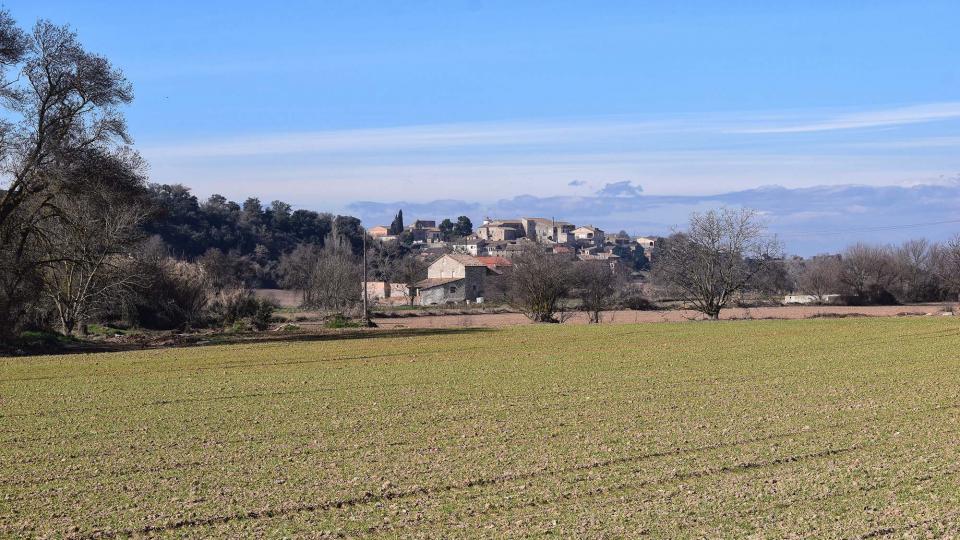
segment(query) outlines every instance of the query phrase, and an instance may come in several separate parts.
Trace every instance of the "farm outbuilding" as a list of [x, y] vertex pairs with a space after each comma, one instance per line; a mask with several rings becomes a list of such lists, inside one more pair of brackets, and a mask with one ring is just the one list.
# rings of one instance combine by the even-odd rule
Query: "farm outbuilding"
[[476, 258], [465, 254], [454, 253], [443, 255], [428, 267], [428, 278], [416, 284], [418, 295], [417, 303], [421, 305], [432, 305], [465, 302], [481, 302], [484, 295], [486, 273], [496, 272], [489, 269], [487, 265]]

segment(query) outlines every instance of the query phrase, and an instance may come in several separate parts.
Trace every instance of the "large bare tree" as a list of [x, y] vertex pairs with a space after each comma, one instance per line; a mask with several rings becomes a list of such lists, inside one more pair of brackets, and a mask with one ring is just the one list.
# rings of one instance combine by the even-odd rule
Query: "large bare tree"
[[341, 236], [330, 234], [322, 248], [312, 244], [306, 244], [299, 246], [291, 253], [281, 258], [280, 267], [282, 278], [281, 283], [284, 287], [302, 291], [302, 306], [328, 310], [334, 312], [345, 313], [355, 309], [361, 300], [362, 286], [362, 269], [347, 240]]
[[71, 335], [79, 324], [85, 324], [96, 311], [146, 283], [134, 269], [135, 261], [130, 255], [131, 248], [140, 236], [139, 226], [147, 215], [146, 205], [141, 198], [143, 185], [140, 160], [133, 154], [107, 155], [90, 149], [63, 175], [61, 188], [52, 200], [56, 212], [40, 224], [36, 237], [47, 258], [41, 268], [44, 294], [51, 302], [65, 334]]
[[589, 323], [600, 323], [603, 311], [609, 309], [613, 303], [615, 295], [622, 284], [623, 278], [605, 261], [582, 261], [575, 264], [576, 296], [581, 302], [581, 308], [588, 313]]
[[824, 255], [819, 255], [803, 263], [796, 280], [799, 290], [816, 298], [816, 303], [824, 303], [830, 294], [838, 294], [841, 289], [840, 274], [840, 260], [838, 256]]
[[510, 283], [508, 297], [510, 303], [522, 311], [534, 322], [560, 322], [558, 315], [563, 313], [563, 302], [567, 299], [574, 281], [573, 263], [567, 256], [547, 253], [539, 246], [529, 246], [512, 259], [513, 268], [509, 276]]
[[406, 287], [407, 297], [408, 304], [413, 305], [416, 290], [415, 285], [427, 276], [427, 264], [421, 259], [413, 254], [408, 254], [399, 260], [392, 270], [392, 280], [399, 283], [403, 283]]
[[722, 309], [740, 292], [750, 287], [760, 273], [782, 256], [779, 242], [768, 234], [757, 213], [749, 209], [724, 209], [692, 214], [686, 231], [673, 234], [666, 240], [653, 265], [653, 276], [656, 283], [693, 309], [702, 313], [711, 319], [717, 319]]
[[957, 234], [948, 241], [935, 249], [932, 255], [932, 264], [933, 272], [940, 281], [942, 287], [960, 301], [960, 234]]
[[309, 285], [309, 295], [314, 306], [338, 313], [349, 313], [356, 310], [362, 298], [362, 284], [363, 276], [362, 267], [345, 238], [332, 237], [327, 240], [314, 268]]
[[893, 295], [889, 292], [896, 279], [896, 269], [890, 248], [858, 242], [846, 248], [842, 254], [840, 277], [841, 283], [846, 286], [848, 292], [862, 302], [873, 303], [882, 303], [893, 302]]
[[892, 252], [894, 270], [896, 277], [893, 287], [893, 292], [900, 302], [917, 302], [935, 299], [938, 291], [934, 282], [933, 265], [933, 245], [925, 239], [912, 239], [904, 242]]

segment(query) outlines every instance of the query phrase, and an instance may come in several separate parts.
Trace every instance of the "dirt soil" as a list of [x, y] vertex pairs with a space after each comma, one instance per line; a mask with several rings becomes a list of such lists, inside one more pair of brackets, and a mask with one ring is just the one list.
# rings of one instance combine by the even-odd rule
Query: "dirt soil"
[[[727, 320], [748, 319], [803, 319], [821, 317], [890, 316], [939, 316], [952, 306], [944, 304], [923, 304], [900, 306], [791, 306], [725, 309], [721, 314], [721, 319]], [[400, 318], [377, 318], [373, 320], [380, 328], [445, 328], [468, 327], [499, 327], [532, 324], [526, 316], [516, 313], [500, 313], [502, 314], [440, 315]], [[703, 320], [703, 316], [691, 310], [664, 310], [660, 311], [616, 311], [604, 312], [603, 323], [634, 323], [679, 322], [691, 320]], [[576, 313], [565, 323], [570, 324], [587, 324], [586, 313]]]

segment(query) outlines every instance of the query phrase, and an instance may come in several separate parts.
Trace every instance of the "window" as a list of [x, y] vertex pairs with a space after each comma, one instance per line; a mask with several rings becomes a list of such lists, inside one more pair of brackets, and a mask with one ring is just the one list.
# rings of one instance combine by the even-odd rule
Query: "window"
[[450, 293], [456, 293], [456, 288], [455, 286], [451, 286], [450, 289]]

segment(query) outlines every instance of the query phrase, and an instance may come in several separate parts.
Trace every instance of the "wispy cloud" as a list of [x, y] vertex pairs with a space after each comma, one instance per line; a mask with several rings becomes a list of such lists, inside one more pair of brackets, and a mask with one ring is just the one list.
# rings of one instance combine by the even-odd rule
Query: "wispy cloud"
[[946, 148], [960, 148], [960, 137], [954, 136], [942, 136], [940, 137], [926, 137], [904, 140], [898, 140], [858, 143], [851, 143], [847, 146], [858, 148], [875, 149], [911, 149], [909, 150], [929, 148], [931, 149]]
[[272, 134], [149, 145], [144, 148], [145, 153], [157, 159], [247, 157], [312, 153], [385, 152], [403, 150], [446, 149], [476, 147], [502, 147], [516, 145], [537, 145], [584, 142], [613, 138], [624, 138], [700, 129], [683, 121], [645, 122], [621, 120], [570, 120], [550, 122], [537, 121], [525, 122], [487, 122], [406, 126], [370, 129], [351, 129], [300, 133]]
[[841, 114], [819, 121], [787, 125], [776, 125], [735, 129], [730, 132], [745, 134], [778, 134], [801, 133], [897, 126], [932, 122], [960, 118], [960, 102], [945, 102], [854, 113]]
[[[555, 196], [586, 192], [626, 181], [642, 185], [648, 194], [707, 195], [773, 183], [795, 188], [823, 184], [899, 185], [925, 183], [960, 172], [960, 155], [955, 150], [957, 121], [945, 121], [960, 116], [960, 103], [944, 103], [833, 115], [824, 119], [823, 113], [705, 114], [643, 119], [619, 117], [445, 124], [326, 131], [149, 143], [139, 147], [152, 166], [152, 181], [192, 185], [201, 196], [219, 192], [236, 198], [252, 194], [330, 209], [374, 194], [382, 200], [446, 198], [485, 201], [524, 192]], [[882, 125], [888, 130], [858, 131], [854, 127]], [[836, 130], [832, 136], [808, 135], [818, 130]], [[927, 123], [921, 127], [895, 127], [911, 123]]]
[[759, 142], [736, 137], [781, 134], [793, 134], [909, 125], [960, 118], [960, 102], [944, 102], [870, 111], [836, 114], [826, 118], [817, 118], [814, 113], [797, 114], [755, 113], [737, 113], [681, 115], [653, 120], [619, 117], [441, 124], [287, 133], [267, 133], [255, 135], [147, 144], [141, 150], [154, 160], [181, 159], [185, 160], [315, 154], [383, 153], [401, 151], [441, 151], [454, 149], [581, 145], [619, 146], [642, 143], [662, 144], [675, 139], [702, 144]]

